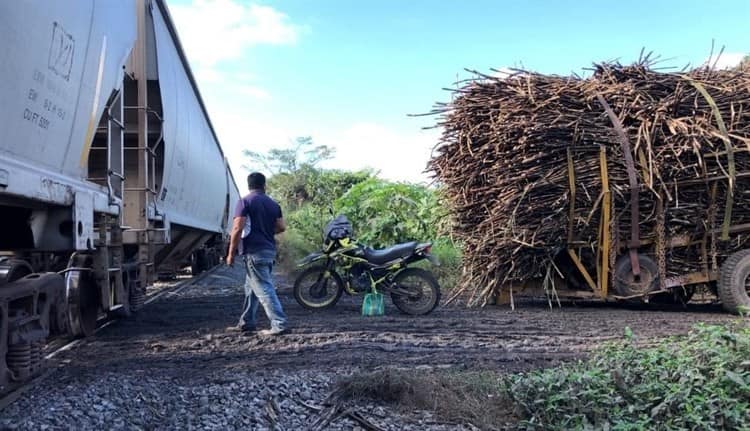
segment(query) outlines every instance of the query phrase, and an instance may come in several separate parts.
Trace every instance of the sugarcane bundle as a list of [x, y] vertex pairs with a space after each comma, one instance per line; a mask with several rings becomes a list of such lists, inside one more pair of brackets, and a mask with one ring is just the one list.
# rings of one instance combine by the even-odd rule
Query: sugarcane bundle
[[[665, 237], [703, 235], [713, 229], [750, 222], [750, 188], [745, 176], [750, 170], [750, 74], [737, 70], [714, 70], [705, 67], [678, 73], [653, 71], [647, 59], [628, 66], [613, 63], [597, 64], [589, 78], [552, 76], [519, 70], [507, 77], [479, 74], [454, 91], [452, 102], [438, 105], [433, 111], [443, 132], [428, 168], [444, 189], [455, 220], [455, 235], [464, 243], [464, 272], [458, 292], [469, 292], [470, 304], [481, 304], [506, 286], [547, 275], [557, 255], [575, 241], [578, 248], [596, 248], [602, 197], [601, 151], [606, 153], [607, 174], [612, 198], [614, 237], [626, 241], [636, 223], [642, 243], [655, 240], [660, 225]], [[679, 274], [707, 263], [689, 248], [666, 250], [666, 274]], [[745, 246], [746, 236], [734, 235], [731, 240], [716, 242], [710, 253], [713, 262]], [[621, 128], [630, 148], [624, 147], [616, 122]], [[629, 169], [625, 152], [634, 160]], [[616, 118], [607, 115], [607, 107]]]

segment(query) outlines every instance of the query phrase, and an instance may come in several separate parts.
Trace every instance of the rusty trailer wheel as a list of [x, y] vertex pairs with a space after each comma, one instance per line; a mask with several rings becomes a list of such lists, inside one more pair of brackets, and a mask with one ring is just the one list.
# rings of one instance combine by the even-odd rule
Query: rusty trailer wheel
[[657, 265], [655, 261], [646, 255], [640, 254], [637, 255], [640, 271], [638, 276], [634, 275], [632, 271], [633, 266], [629, 255], [627, 254], [620, 257], [617, 261], [614, 268], [614, 289], [617, 294], [625, 297], [629, 296], [644, 295], [659, 288], [659, 278]]
[[747, 312], [750, 308], [750, 250], [742, 250], [731, 255], [724, 261], [720, 269], [718, 285], [718, 295], [725, 310], [735, 313]]

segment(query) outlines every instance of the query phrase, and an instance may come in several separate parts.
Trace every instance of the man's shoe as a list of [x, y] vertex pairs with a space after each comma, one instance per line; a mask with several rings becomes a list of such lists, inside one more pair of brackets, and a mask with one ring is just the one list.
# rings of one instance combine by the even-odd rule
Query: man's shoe
[[254, 334], [255, 332], [255, 328], [250, 328], [239, 325], [235, 325], [226, 328], [226, 332], [235, 333], [246, 335]]
[[277, 336], [289, 333], [289, 329], [266, 329], [268, 330], [263, 330], [258, 332], [259, 335], [264, 336]]

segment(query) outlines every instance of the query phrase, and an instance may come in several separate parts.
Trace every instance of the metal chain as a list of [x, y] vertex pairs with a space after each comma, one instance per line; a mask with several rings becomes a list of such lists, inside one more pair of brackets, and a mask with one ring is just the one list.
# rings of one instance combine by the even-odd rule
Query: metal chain
[[[712, 232], [709, 236], [710, 236], [710, 246], [711, 270], [718, 270], [717, 248], [716, 239], [716, 234]], [[715, 222], [716, 214], [716, 209], [713, 205], [709, 211], [709, 228], [712, 229]]]
[[657, 210], [658, 212], [656, 220], [656, 251], [657, 265], [659, 277], [659, 289], [664, 290], [666, 286], [666, 262], [665, 225], [665, 211], [662, 197], [658, 197], [657, 206]]
[[[613, 217], [611, 226], [604, 227], [610, 230], [612, 240], [610, 241], [609, 262], [609, 271], [608, 271], [610, 278], [609, 282], [610, 290], [614, 291], [615, 281], [616, 281], [614, 269], [620, 244], [619, 220], [619, 216]], [[610, 195], [611, 203], [611, 207], [614, 213], [615, 204], [613, 194]]]

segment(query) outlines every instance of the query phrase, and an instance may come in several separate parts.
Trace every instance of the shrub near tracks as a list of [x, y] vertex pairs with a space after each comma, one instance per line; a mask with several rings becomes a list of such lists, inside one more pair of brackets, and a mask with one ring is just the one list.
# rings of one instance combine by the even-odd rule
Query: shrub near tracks
[[426, 371], [418, 373], [407, 369], [387, 369], [352, 375], [339, 380], [336, 395], [346, 399], [372, 399], [400, 405], [404, 409], [431, 409], [442, 419], [464, 423], [468, 422], [482, 429], [575, 430], [579, 429], [618, 430], [749, 429], [750, 419], [750, 336], [750, 327], [746, 325], [729, 328], [722, 326], [707, 326], [700, 324], [688, 336], [662, 339], [655, 347], [643, 348], [627, 330], [626, 341], [608, 345], [587, 361], [522, 374], [510, 375], [495, 371]]
[[750, 418], [750, 328], [744, 325], [734, 330], [719, 326], [698, 325], [687, 337], [667, 339], [655, 347], [646, 349], [637, 347], [631, 340], [622, 345], [610, 345], [587, 362], [556, 369], [549, 369], [511, 378], [506, 384], [505, 393], [514, 403], [527, 429], [580, 429], [584, 428], [632, 430], [663, 429], [748, 429]]

